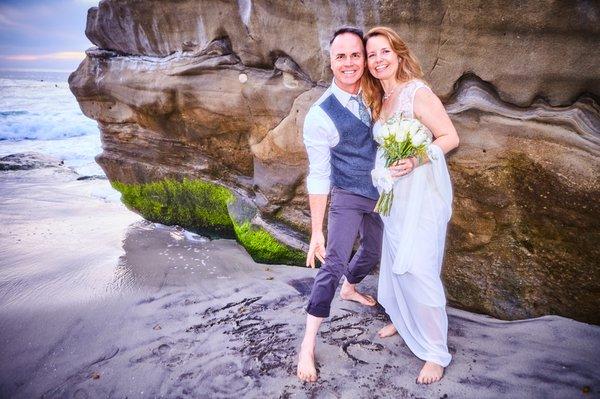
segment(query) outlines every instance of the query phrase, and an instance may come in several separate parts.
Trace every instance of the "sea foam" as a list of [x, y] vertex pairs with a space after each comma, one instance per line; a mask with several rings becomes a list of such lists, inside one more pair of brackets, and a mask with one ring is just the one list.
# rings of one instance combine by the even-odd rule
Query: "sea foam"
[[94, 161], [94, 156], [101, 151], [99, 132], [96, 122], [83, 115], [76, 100], [69, 89], [67, 81], [68, 73], [20, 71], [0, 71], [0, 155], [26, 151], [36, 151], [64, 160], [66, 165], [74, 167], [80, 174], [104, 174]]

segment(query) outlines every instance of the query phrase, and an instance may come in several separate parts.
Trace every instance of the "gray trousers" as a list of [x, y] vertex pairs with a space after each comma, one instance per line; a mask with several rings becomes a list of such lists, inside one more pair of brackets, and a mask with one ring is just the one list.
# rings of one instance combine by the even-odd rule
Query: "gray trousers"
[[[376, 201], [335, 187], [332, 189], [328, 219], [328, 229], [325, 261], [315, 277], [310, 299], [306, 309], [308, 313], [316, 317], [328, 317], [330, 313], [331, 302], [333, 298], [341, 276], [345, 275], [348, 282], [352, 284], [360, 283], [380, 260], [383, 229], [383, 223], [379, 215], [373, 211]], [[351, 252], [358, 235], [360, 239], [360, 247], [350, 260]]]

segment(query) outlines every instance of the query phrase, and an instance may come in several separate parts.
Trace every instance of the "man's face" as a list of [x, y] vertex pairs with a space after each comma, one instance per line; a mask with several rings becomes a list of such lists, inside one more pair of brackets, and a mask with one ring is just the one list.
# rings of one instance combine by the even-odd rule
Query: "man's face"
[[344, 33], [337, 36], [331, 45], [330, 54], [331, 67], [336, 83], [340, 89], [353, 94], [357, 93], [360, 85], [360, 80], [364, 71], [365, 65], [364, 50], [362, 41], [357, 35], [350, 33]]

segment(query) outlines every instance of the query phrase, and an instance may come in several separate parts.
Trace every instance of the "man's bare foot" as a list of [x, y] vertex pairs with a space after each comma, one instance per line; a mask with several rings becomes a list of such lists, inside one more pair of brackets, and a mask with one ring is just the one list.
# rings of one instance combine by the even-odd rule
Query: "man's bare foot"
[[313, 382], [317, 381], [317, 373], [315, 365], [314, 356], [314, 347], [302, 344], [300, 349], [299, 358], [297, 369], [297, 375], [299, 379], [305, 382]]
[[372, 296], [365, 294], [359, 293], [356, 289], [354, 284], [347, 283], [349, 282], [344, 280], [340, 293], [340, 297], [345, 300], [355, 301], [364, 305], [369, 306], [376, 306], [376, 301]]
[[383, 338], [392, 336], [396, 334], [397, 332], [397, 328], [396, 330], [395, 326], [391, 323], [379, 330], [378, 334], [380, 338]]
[[444, 371], [443, 367], [433, 362], [427, 361], [424, 365], [419, 374], [417, 378], [417, 384], [430, 384], [441, 380]]

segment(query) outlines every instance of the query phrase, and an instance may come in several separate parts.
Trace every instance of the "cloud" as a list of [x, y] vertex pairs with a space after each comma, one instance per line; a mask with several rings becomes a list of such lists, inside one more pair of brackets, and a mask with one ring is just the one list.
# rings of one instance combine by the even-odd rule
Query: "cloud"
[[45, 54], [39, 54], [35, 55], [29, 54], [19, 54], [3, 56], [0, 56], [0, 58], [10, 61], [30, 61], [53, 60], [83, 60], [86, 56], [84, 52], [68, 51], [60, 52]]
[[30, 26], [19, 21], [21, 17], [18, 12], [11, 8], [0, 5], [0, 28], [9, 29], [26, 29]]
[[[86, 18], [88, 6], [73, 0], [23, 0], [16, 4], [9, 0], [0, 0], [0, 55], [23, 54], [40, 54], [76, 50], [82, 51], [91, 45], [85, 35]], [[9, 48], [21, 48], [16, 51], [3, 51]]]
[[100, 0], [0, 0], [0, 68], [38, 68], [58, 67], [67, 69], [76, 67], [85, 57], [83, 51], [92, 45], [85, 35], [87, 12], [90, 6], [97, 6]]

